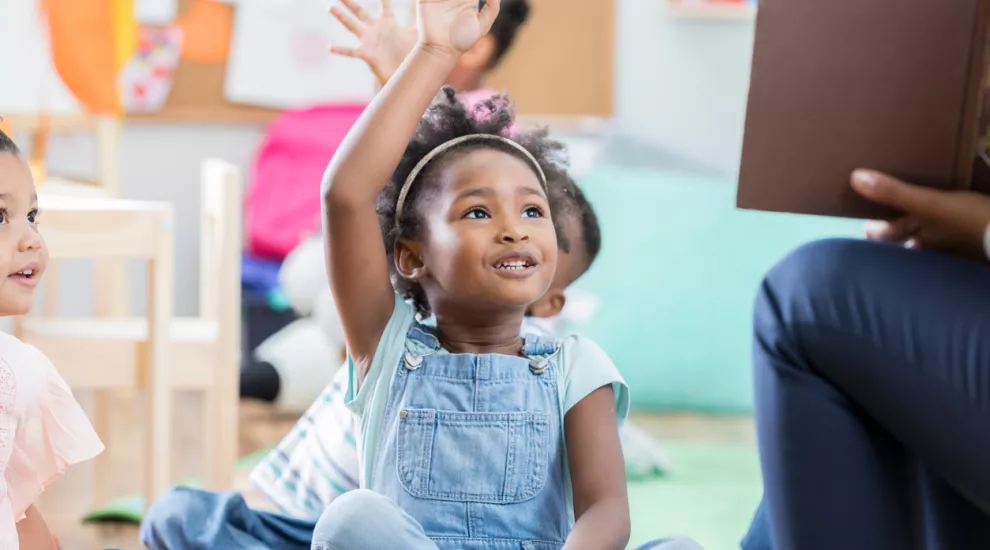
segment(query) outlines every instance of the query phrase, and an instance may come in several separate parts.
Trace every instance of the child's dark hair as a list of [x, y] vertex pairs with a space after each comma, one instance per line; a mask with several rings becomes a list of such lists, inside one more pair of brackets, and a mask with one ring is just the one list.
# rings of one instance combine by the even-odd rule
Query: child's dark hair
[[488, 64], [488, 69], [494, 68], [504, 57], [514, 42], [519, 30], [527, 21], [530, 10], [529, 0], [503, 0], [500, 6], [499, 13], [490, 30], [495, 45], [494, 50]]
[[[20, 150], [11, 138], [0, 129], [0, 154], [11, 154], [15, 156], [20, 156]], [[2, 118], [0, 118], [0, 122], [2, 122]]]
[[[500, 135], [507, 138], [514, 121], [511, 104], [505, 96], [495, 96], [478, 104], [471, 112], [457, 98], [452, 88], [445, 87], [436, 101], [429, 107], [407, 147], [392, 177], [378, 197], [377, 211], [392, 274], [393, 285], [399, 294], [413, 301], [420, 316], [429, 317], [430, 311], [424, 291], [419, 284], [400, 277], [395, 273], [394, 258], [395, 244], [402, 239], [415, 239], [420, 237], [423, 226], [422, 207], [436, 191], [437, 174], [442, 167], [466, 152], [483, 148], [496, 149], [521, 158], [521, 153], [511, 146], [494, 141], [467, 141], [447, 151], [429, 163], [418, 175], [408, 191], [400, 218], [395, 219], [398, 196], [406, 179], [418, 162], [434, 149], [458, 137], [474, 134]], [[562, 175], [566, 165], [565, 148], [560, 142], [550, 139], [545, 128], [533, 131], [513, 134], [512, 139], [526, 150], [535, 158], [547, 177], [548, 193], [552, 218], [561, 194], [554, 189], [565, 179]], [[558, 236], [562, 233], [554, 220]]]
[[580, 188], [570, 177], [565, 175], [565, 182], [559, 186], [561, 197], [558, 201], [560, 205], [559, 208], [562, 216], [575, 216], [579, 219], [581, 230], [581, 239], [584, 250], [586, 262], [585, 269], [589, 268], [593, 264], [601, 249], [601, 231], [597, 216], [591, 204]]

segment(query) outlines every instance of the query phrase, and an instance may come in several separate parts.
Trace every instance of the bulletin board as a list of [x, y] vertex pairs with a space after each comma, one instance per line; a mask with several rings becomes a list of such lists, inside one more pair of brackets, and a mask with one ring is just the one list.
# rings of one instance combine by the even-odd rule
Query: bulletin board
[[[197, 60], [182, 59], [174, 72], [171, 91], [164, 107], [155, 113], [129, 114], [129, 118], [151, 120], [183, 122], [268, 122], [277, 114], [277, 110], [232, 103], [224, 98], [224, 85], [227, 63], [227, 48], [217, 49], [209, 44], [230, 43], [235, 5], [209, 1], [200, 6], [210, 9], [211, 13], [203, 15], [201, 19], [194, 20], [190, 16], [195, 14], [192, 9], [199, 0], [179, 0], [178, 21], [185, 26], [186, 41], [209, 40], [201, 49], [202, 53]], [[211, 33], [207, 36], [197, 36], [197, 33]]]
[[[9, 75], [20, 84], [15, 92], [0, 93], [0, 111], [5, 115], [77, 115], [89, 112], [113, 116], [123, 110], [129, 119], [182, 122], [270, 122], [283, 106], [366, 101], [374, 94], [373, 76], [361, 61], [330, 55], [326, 45], [353, 39], [325, 10], [334, 0], [233, 1], [229, 0], [26, 0], [0, 3], [0, 58], [25, 49], [30, 55], [11, 55]], [[614, 0], [532, 0], [531, 15], [506, 59], [486, 81], [489, 87], [510, 92], [522, 115], [609, 116], [613, 110]], [[136, 28], [126, 6], [133, 5], [136, 12], [151, 6], [169, 6], [161, 24], [146, 23]], [[49, 42], [39, 22], [37, 6], [47, 4], [53, 39]], [[358, 0], [373, 10], [377, 0]], [[392, 0], [397, 7], [410, 0]]]
[[503, 63], [486, 80], [486, 84], [494, 89], [506, 91], [517, 104], [519, 113], [529, 115], [596, 116], [607, 117], [613, 115], [615, 0], [531, 0], [530, 17]]

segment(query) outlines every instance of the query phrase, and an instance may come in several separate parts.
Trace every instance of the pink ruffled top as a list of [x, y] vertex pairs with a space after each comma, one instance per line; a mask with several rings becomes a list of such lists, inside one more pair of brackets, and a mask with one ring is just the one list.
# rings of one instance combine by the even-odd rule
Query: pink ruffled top
[[18, 550], [18, 540], [15, 525], [47, 486], [61, 475], [67, 466], [90, 459], [102, 452], [104, 447], [85, 414], [50, 361], [37, 349], [4, 332], [0, 332], [0, 475], [0, 550]]

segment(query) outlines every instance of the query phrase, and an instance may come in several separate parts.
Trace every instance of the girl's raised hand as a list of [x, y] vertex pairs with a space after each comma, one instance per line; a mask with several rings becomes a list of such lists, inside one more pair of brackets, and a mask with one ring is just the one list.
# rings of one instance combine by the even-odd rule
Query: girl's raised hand
[[425, 46], [438, 49], [444, 52], [459, 55], [472, 47], [484, 36], [488, 33], [498, 14], [500, 4], [499, 0], [487, 0], [479, 12], [479, 0], [418, 0], [417, 13], [419, 40]]

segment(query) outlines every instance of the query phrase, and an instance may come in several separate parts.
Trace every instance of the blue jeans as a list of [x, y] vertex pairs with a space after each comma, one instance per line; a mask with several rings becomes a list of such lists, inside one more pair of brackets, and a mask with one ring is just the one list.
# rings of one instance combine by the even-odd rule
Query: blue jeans
[[214, 492], [181, 487], [171, 489], [152, 504], [140, 528], [140, 539], [142, 544], [152, 550], [310, 550], [315, 520], [293, 518], [288, 516], [257, 511], [249, 508], [240, 494], [235, 492]]
[[[387, 498], [369, 490], [356, 490], [344, 494], [334, 500], [324, 512], [317, 524], [313, 538], [313, 550], [437, 550], [437, 545], [427, 536], [419, 523]], [[637, 550], [702, 550], [698, 544], [688, 539], [680, 538], [669, 538], [654, 541], [642, 546]], [[538, 542], [532, 543], [522, 543], [522, 550], [542, 550], [545, 546]], [[485, 546], [480, 542], [481, 546], [469, 546], [464, 550], [479, 550]]]
[[[140, 530], [140, 543], [152, 550], [347, 550], [436, 549], [436, 545], [426, 536], [418, 523], [387, 498], [367, 490], [356, 490], [345, 493], [334, 500], [318, 521], [294, 518], [250, 509], [240, 494], [235, 492], [222, 493], [179, 487], [169, 490], [150, 507]], [[655, 541], [642, 546], [637, 550], [703, 550], [700, 546], [688, 539], [674, 537]]]
[[781, 550], [990, 548], [990, 268], [950, 256], [858, 241], [833, 240], [814, 243], [795, 252], [770, 271], [760, 290], [755, 312], [754, 374], [757, 434], [765, 483], [765, 516], [758, 512], [745, 547], [752, 550], [773, 547]]

